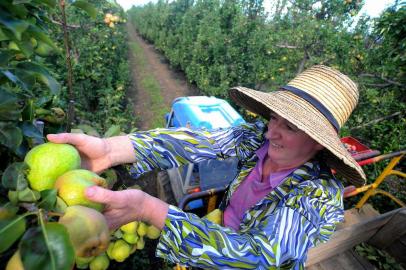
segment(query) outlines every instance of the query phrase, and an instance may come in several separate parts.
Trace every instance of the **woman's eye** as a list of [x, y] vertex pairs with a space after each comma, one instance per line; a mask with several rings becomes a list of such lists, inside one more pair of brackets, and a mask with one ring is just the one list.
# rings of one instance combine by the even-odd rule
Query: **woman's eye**
[[295, 132], [299, 130], [298, 129], [296, 126], [291, 125], [287, 125], [288, 130]]

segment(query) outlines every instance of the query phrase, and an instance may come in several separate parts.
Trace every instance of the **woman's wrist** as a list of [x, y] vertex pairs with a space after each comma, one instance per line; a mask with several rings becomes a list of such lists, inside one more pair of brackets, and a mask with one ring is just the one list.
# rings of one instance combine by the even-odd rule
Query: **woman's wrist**
[[107, 147], [107, 154], [111, 164], [111, 166], [115, 166], [117, 165], [129, 163], [133, 163], [136, 161], [133, 149], [133, 146], [128, 136], [123, 135], [125, 136], [117, 136], [109, 138], [104, 139], [106, 143]]
[[142, 206], [143, 208], [141, 213], [142, 213], [140, 218], [144, 221], [152, 225], [153, 225], [159, 229], [162, 229], [164, 226], [166, 218], [168, 213], [169, 205], [165, 202], [161, 200], [146, 193], [145, 192], [145, 196], [143, 200]]

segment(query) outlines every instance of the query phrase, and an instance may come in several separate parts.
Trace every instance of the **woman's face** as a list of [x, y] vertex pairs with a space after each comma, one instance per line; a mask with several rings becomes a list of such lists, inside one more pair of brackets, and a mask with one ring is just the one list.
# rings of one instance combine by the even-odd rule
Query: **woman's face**
[[285, 119], [275, 113], [271, 113], [270, 120], [268, 124], [268, 131], [265, 136], [269, 141], [268, 155], [271, 161], [277, 170], [293, 168], [300, 166], [312, 158], [319, 150], [323, 149], [323, 146], [316, 142], [312, 138]]

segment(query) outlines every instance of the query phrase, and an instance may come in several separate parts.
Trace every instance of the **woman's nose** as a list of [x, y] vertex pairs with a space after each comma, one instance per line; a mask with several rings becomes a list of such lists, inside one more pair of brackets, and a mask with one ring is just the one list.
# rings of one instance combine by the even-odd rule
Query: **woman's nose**
[[274, 139], [279, 138], [281, 134], [280, 135], [280, 131], [278, 125], [269, 125], [268, 127], [268, 131], [266, 132], [265, 137], [268, 139]]

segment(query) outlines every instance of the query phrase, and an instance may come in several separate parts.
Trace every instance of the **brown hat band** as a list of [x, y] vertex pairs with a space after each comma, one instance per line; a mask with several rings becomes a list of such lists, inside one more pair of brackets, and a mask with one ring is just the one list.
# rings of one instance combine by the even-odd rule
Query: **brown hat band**
[[337, 132], [339, 131], [339, 125], [337, 121], [328, 109], [321, 103], [316, 99], [306, 92], [298, 88], [288, 85], [284, 86], [279, 89], [282, 91], [286, 90], [300, 97], [308, 102], [315, 107], [318, 111], [324, 115], [329, 122], [330, 122]]

